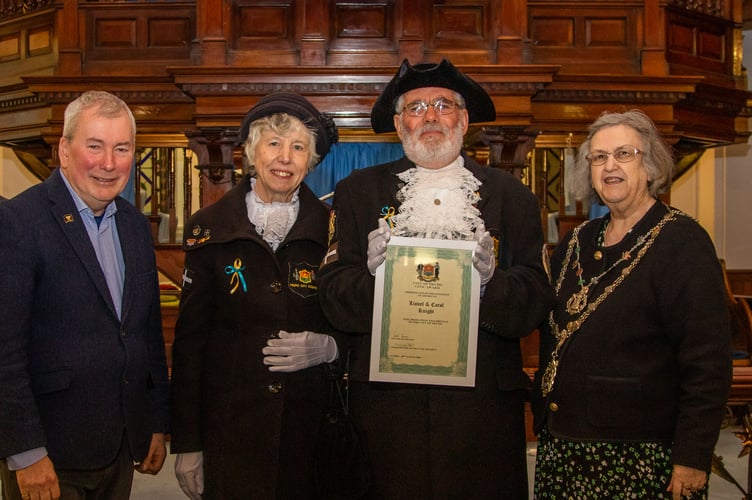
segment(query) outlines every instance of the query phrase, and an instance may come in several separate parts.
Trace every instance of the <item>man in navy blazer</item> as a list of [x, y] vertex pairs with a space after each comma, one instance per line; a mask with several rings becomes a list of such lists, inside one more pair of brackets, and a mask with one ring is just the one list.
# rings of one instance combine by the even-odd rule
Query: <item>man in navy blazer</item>
[[127, 499], [130, 495], [134, 466], [141, 473], [157, 474], [166, 457], [165, 434], [168, 430], [168, 379], [161, 323], [157, 270], [148, 220], [131, 204], [118, 196], [127, 182], [132, 167], [135, 145], [135, 119], [124, 102], [108, 92], [85, 92], [66, 108], [63, 135], [59, 143], [60, 166], [47, 180], [0, 204], [0, 453], [4, 499], [90, 498]]

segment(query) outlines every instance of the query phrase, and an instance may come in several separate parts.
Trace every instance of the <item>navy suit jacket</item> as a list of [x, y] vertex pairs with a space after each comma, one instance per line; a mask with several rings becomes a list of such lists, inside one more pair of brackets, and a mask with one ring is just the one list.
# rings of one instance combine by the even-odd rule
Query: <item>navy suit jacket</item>
[[44, 445], [56, 468], [89, 469], [104, 467], [114, 459], [126, 434], [133, 461], [141, 461], [147, 454], [153, 432], [168, 432], [168, 379], [161, 325], [158, 279], [151, 235], [147, 219], [122, 197], [117, 199], [116, 221], [125, 264], [122, 319], [118, 319], [105, 279], [84, 225], [58, 169], [47, 180], [0, 204], [0, 457], [4, 458]]

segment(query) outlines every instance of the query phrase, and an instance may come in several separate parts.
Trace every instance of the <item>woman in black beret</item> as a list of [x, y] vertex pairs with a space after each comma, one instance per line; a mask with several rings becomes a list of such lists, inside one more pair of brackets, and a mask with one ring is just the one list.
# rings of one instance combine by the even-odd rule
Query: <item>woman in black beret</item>
[[176, 474], [182, 490], [192, 499], [304, 499], [313, 497], [313, 450], [321, 417], [329, 402], [328, 364], [338, 359], [338, 347], [318, 305], [318, 268], [327, 248], [328, 209], [302, 181], [308, 173], [327, 153], [338, 137], [333, 121], [299, 94], [277, 93], [262, 98], [245, 116], [238, 136], [249, 170], [239, 184], [215, 203], [198, 211], [187, 221], [183, 247], [186, 253], [183, 287], [173, 347], [171, 452], [176, 453]]

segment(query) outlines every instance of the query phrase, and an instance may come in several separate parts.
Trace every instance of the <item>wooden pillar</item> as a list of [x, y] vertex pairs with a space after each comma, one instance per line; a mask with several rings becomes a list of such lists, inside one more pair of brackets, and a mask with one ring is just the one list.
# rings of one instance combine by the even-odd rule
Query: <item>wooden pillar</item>
[[79, 43], [78, 34], [83, 31], [79, 26], [78, 0], [64, 0], [57, 5], [62, 5], [56, 19], [56, 30], [58, 38], [58, 52], [59, 62], [56, 68], [56, 74], [64, 76], [78, 76], [82, 75], [82, 49]]
[[492, 3], [501, 11], [493, 13], [497, 23], [497, 30], [499, 34], [497, 38], [496, 64], [528, 64], [532, 62], [531, 43], [527, 35], [528, 27], [527, 0], [505, 0], [504, 2]]
[[642, 75], [651, 76], [663, 76], [669, 74], [668, 64], [665, 55], [666, 40], [665, 19], [665, 3], [661, 0], [645, 0], [643, 20], [644, 26], [644, 42], [641, 52], [641, 71]]
[[402, 14], [395, 17], [401, 20], [402, 26], [402, 31], [398, 38], [399, 42], [399, 65], [405, 58], [412, 64], [416, 64], [424, 62], [424, 28], [423, 23], [426, 17], [420, 13], [425, 12], [424, 0], [413, 0], [409, 1], [398, 2], [402, 9]]
[[306, 0], [302, 2], [304, 27], [302, 37], [300, 41], [300, 66], [307, 66], [326, 65], [327, 47], [327, 39], [325, 35], [327, 24], [326, 6], [324, 0]]
[[201, 0], [196, 2], [197, 43], [200, 53], [200, 64], [208, 66], [226, 65], [227, 43], [226, 35], [224, 31], [225, 19], [225, 15], [229, 16], [229, 6], [226, 6], [224, 0]]

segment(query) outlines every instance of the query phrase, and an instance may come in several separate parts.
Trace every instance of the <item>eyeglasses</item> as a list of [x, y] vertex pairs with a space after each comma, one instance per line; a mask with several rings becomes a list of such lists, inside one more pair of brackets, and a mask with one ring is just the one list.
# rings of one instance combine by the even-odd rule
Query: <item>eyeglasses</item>
[[609, 156], [612, 156], [617, 163], [628, 163], [634, 161], [636, 157], [643, 153], [639, 149], [632, 147], [625, 147], [627, 146], [618, 148], [611, 153], [600, 150], [593, 151], [585, 157], [593, 166], [599, 166], [604, 165], [607, 161]]
[[400, 113], [405, 112], [410, 116], [417, 117], [421, 117], [425, 115], [429, 106], [433, 108], [435, 113], [441, 115], [451, 114], [459, 105], [455, 102], [451, 100], [443, 98], [439, 98], [432, 103], [427, 103], [424, 101], [415, 101], [407, 104]]

